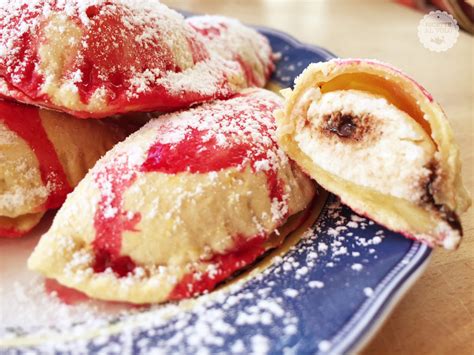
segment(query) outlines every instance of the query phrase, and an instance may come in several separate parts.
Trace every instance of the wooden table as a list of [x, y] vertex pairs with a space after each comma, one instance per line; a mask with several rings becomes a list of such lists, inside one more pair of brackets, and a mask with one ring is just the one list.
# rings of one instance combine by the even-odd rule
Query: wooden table
[[[358, 57], [375, 58], [391, 63], [412, 75], [427, 88], [444, 108], [452, 124], [461, 149], [464, 166], [463, 174], [465, 183], [469, 190], [474, 192], [474, 126], [474, 38], [462, 32], [453, 48], [441, 53], [430, 52], [421, 45], [417, 36], [417, 26], [423, 14], [388, 1], [348, 0], [258, 0], [254, 1], [186, 0], [179, 1], [165, 0], [164, 3], [174, 7], [195, 12], [233, 16], [247, 23], [269, 26], [286, 32], [305, 42], [320, 45], [343, 57]], [[474, 207], [463, 218], [465, 237], [461, 248], [455, 253], [436, 250], [431, 262], [423, 276], [401, 301], [385, 324], [365, 350], [364, 354], [418, 354], [429, 353], [474, 354]]]

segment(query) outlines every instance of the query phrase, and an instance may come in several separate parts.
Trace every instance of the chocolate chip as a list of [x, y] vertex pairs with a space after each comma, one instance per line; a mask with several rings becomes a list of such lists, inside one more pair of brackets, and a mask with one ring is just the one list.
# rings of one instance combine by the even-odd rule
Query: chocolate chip
[[441, 204], [437, 204], [434, 197], [435, 193], [435, 188], [437, 177], [438, 177], [437, 172], [438, 170], [436, 162], [432, 162], [426, 167], [430, 170], [430, 174], [428, 180], [425, 185], [425, 193], [422, 198], [422, 202], [426, 204], [431, 206], [440, 213], [441, 217], [448, 223], [450, 227], [454, 229], [459, 231], [462, 236], [463, 233], [462, 226], [459, 218], [456, 213], [451, 210], [446, 206]]
[[354, 123], [351, 115], [342, 115], [336, 129], [332, 130], [333, 129], [330, 129], [341, 137], [349, 137], [353, 135], [357, 127]]
[[340, 111], [332, 114], [324, 116], [323, 118], [326, 124], [322, 129], [323, 132], [328, 133], [334, 134], [343, 139], [348, 140], [358, 141], [367, 133], [370, 128], [370, 121], [368, 117], [357, 117], [350, 114], [341, 114]]
[[463, 235], [463, 231], [461, 223], [456, 213], [450, 210], [445, 206], [441, 206], [440, 208], [440, 212], [441, 212], [445, 220], [450, 226], [452, 228], [459, 231], [461, 235]]

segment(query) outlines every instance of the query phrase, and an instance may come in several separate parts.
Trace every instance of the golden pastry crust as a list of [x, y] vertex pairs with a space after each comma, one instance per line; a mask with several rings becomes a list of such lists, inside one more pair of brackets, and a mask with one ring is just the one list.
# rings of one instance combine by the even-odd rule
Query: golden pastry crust
[[[458, 218], [470, 205], [470, 198], [461, 181], [461, 165], [458, 148], [454, 141], [453, 133], [444, 113], [426, 90], [408, 76], [385, 64], [370, 60], [350, 59], [337, 59], [325, 63], [311, 64], [295, 81], [295, 89], [283, 91], [286, 98], [284, 109], [276, 113], [279, 142], [288, 155], [324, 187], [339, 196], [347, 204], [358, 212], [366, 215], [391, 229], [433, 245], [442, 245], [448, 249], [455, 249], [459, 243], [462, 233]], [[333, 161], [327, 161], [331, 152]], [[341, 162], [347, 164], [345, 170]]]
[[28, 143], [22, 139], [4, 125], [0, 118], [0, 216], [12, 218], [29, 213], [36, 212], [31, 206], [40, 206], [47, 198], [48, 192], [42, 181], [37, 158]]
[[37, 224], [46, 210], [59, 207], [68, 193], [82, 178], [90, 167], [110, 148], [125, 137], [121, 129], [114, 125], [96, 121], [90, 122], [81, 121], [64, 114], [8, 102], [0, 100], [0, 236], [20, 236], [27, 232]]
[[195, 295], [214, 288], [216, 284], [253, 261], [269, 247], [265, 243], [273, 232], [285, 223], [288, 218], [306, 208], [315, 194], [315, 186], [279, 149], [274, 138], [275, 127], [272, 111], [281, 104], [281, 99], [273, 93], [263, 90], [249, 90], [227, 101], [218, 101], [186, 111], [157, 118], [115, 147], [96, 165], [78, 186], [58, 213], [49, 232], [44, 235], [28, 262], [29, 267], [57, 280], [63, 285], [75, 288], [94, 298], [139, 303], [161, 302]]
[[[181, 15], [156, 1], [149, 0], [79, 1], [72, 0], [62, 1], [43, 0], [33, 2], [21, 0], [12, 2], [3, 2], [0, 7], [0, 95], [20, 101], [68, 112], [78, 117], [104, 117], [119, 113], [142, 111], [171, 111], [209, 100], [228, 97], [243, 88], [252, 85], [264, 86], [266, 80], [248, 83], [246, 68], [253, 72], [252, 63], [244, 67], [247, 57], [257, 56], [262, 60], [254, 76], [259, 77], [258, 69], [268, 73], [273, 69], [271, 50], [265, 37], [237, 22], [233, 22], [233, 30], [240, 35], [231, 35], [237, 54], [242, 54], [243, 61], [223, 56], [215, 50], [213, 43], [190, 26]], [[249, 47], [245, 41], [257, 45]]]
[[27, 233], [37, 225], [38, 225], [45, 213], [46, 212], [39, 212], [37, 213], [23, 214], [16, 217], [10, 217], [0, 216], [0, 237], [15, 238], [25, 235]]

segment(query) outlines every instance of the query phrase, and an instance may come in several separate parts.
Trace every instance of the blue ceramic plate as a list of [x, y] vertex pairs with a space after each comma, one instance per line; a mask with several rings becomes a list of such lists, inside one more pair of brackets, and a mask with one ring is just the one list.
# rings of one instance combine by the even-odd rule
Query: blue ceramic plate
[[[268, 265], [254, 270], [240, 281], [192, 301], [138, 310], [125, 314], [93, 319], [89, 322], [72, 325], [70, 329], [38, 329], [34, 331], [17, 328], [3, 329], [1, 343], [9, 353], [32, 351], [55, 351], [121, 353], [204, 353], [342, 353], [355, 351], [365, 344], [407, 289], [421, 273], [429, 258], [430, 251], [428, 247], [407, 239], [353, 213], [349, 208], [342, 206], [334, 196], [322, 193], [315, 211], [320, 216], [288, 252], [279, 251], [268, 256], [261, 263]], [[258, 28], [270, 41], [274, 51], [281, 55], [272, 82], [281, 87], [291, 86], [296, 76], [310, 63], [329, 60], [334, 55], [321, 48], [303, 44], [285, 34], [265, 28]]]

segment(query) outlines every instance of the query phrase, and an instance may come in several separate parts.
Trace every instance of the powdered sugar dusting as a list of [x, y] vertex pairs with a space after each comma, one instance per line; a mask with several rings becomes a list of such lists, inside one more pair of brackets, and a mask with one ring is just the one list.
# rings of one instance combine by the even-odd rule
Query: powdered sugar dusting
[[[99, 307], [92, 302], [77, 305], [73, 307], [65, 304], [59, 299], [56, 294], [46, 294], [44, 287], [44, 279], [36, 275], [25, 284], [19, 282], [15, 282], [7, 288], [3, 284], [1, 289], [2, 293], [2, 298], [15, 298], [15, 302], [10, 303], [8, 307], [2, 307], [2, 322], [13, 328], [19, 327], [23, 328], [27, 324], [43, 325], [45, 327], [70, 328], [72, 319], [75, 322], [86, 322], [99, 315], [106, 315], [106, 313], [100, 311]], [[106, 324], [105, 320], [102, 324]]]
[[[25, 206], [30, 206], [34, 205], [34, 202], [43, 200], [47, 198], [50, 191], [55, 191], [42, 184], [38, 184], [38, 186], [29, 186], [26, 188], [20, 185], [12, 185], [8, 188], [0, 193], [0, 211], [2, 211], [1, 215], [8, 215], [8, 212], [16, 209], [20, 209]], [[13, 171], [20, 176], [31, 181], [37, 181], [41, 182], [37, 167], [32, 167], [28, 162], [21, 158], [14, 161], [8, 161], [0, 151], [0, 160], [4, 159], [0, 165], [2, 168], [2, 173], [0, 173], [0, 178], [3, 172], [4, 173]]]
[[[281, 149], [277, 146], [275, 139], [276, 126], [271, 112], [280, 105], [281, 99], [276, 95], [268, 91], [250, 89], [236, 96], [229, 101], [217, 101], [209, 104], [205, 104], [190, 111], [184, 111], [178, 114], [174, 114], [161, 116], [148, 125], [148, 129], [154, 129], [161, 133], [158, 137], [157, 143], [166, 144], [177, 144], [185, 140], [190, 136], [202, 136], [201, 140], [203, 143], [209, 142], [223, 150], [241, 146], [245, 148], [245, 157], [242, 159], [235, 154], [232, 159], [241, 159], [239, 169], [244, 169], [249, 163], [255, 172], [275, 172], [282, 166], [288, 163], [288, 159]], [[288, 214], [288, 197], [285, 193], [282, 199], [276, 198], [272, 200], [271, 212], [274, 220], [280, 220]], [[204, 144], [199, 149], [209, 149]]]
[[191, 17], [186, 20], [197, 32], [201, 34], [205, 43], [207, 48], [212, 52], [227, 60], [237, 62], [245, 74], [248, 85], [260, 87], [264, 86], [269, 76], [274, 68], [272, 62], [272, 51], [268, 42], [261, 39], [251, 28], [244, 26], [237, 20], [220, 16], [196, 16]]

